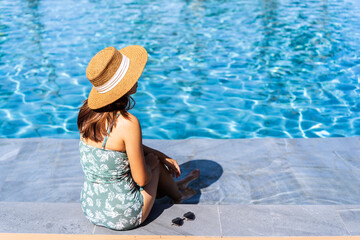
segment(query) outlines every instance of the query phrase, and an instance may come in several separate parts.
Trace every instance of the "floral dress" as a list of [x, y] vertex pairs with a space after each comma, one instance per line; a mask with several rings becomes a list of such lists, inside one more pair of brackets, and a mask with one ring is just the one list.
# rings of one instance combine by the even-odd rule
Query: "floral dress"
[[85, 179], [81, 195], [81, 204], [83, 212], [89, 221], [97, 225], [116, 230], [126, 230], [134, 228], [141, 224], [142, 219], [143, 197], [140, 191], [143, 189], [135, 183], [131, 175], [128, 158], [126, 153], [105, 149], [106, 137], [103, 144], [103, 148], [99, 148], [93, 147], [85, 143], [81, 139], [79, 146], [82, 167], [85, 175]]

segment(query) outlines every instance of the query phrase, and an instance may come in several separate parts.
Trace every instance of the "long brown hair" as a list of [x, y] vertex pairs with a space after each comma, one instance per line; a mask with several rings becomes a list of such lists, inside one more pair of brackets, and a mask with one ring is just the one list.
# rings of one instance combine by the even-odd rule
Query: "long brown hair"
[[86, 99], [80, 109], [77, 120], [77, 125], [79, 130], [82, 137], [87, 138], [96, 142], [101, 142], [107, 134], [107, 126], [109, 126], [110, 132], [116, 125], [116, 116], [119, 112], [123, 117], [128, 118], [128, 110], [132, 109], [135, 105], [135, 101], [132, 97], [128, 95], [124, 95], [123, 97], [112, 103], [102, 108], [94, 110], [88, 107], [88, 100]]

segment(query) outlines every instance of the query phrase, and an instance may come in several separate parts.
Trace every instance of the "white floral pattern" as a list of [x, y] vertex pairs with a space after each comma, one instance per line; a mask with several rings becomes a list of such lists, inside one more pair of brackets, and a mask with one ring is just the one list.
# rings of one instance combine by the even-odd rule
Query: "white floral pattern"
[[84, 213], [88, 220], [95, 224], [117, 230], [125, 230], [135, 228], [141, 223], [143, 198], [140, 192], [140, 187], [136, 184], [132, 178], [128, 159], [126, 153], [119, 152], [103, 149], [93, 147], [86, 144], [80, 140], [79, 150], [80, 148], [80, 158], [83, 170], [85, 174], [85, 180], [81, 195], [81, 205]]

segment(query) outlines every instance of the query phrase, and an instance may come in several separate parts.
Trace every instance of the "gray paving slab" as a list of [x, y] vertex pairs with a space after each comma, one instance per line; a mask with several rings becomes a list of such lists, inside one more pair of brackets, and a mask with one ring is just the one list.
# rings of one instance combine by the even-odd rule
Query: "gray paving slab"
[[[205, 204], [292, 204], [359, 204], [360, 181], [359, 177], [360, 154], [356, 151], [360, 141], [356, 138], [308, 139], [234, 139], [228, 140], [192, 139], [182, 142], [182, 150], [191, 145], [191, 152], [196, 151], [192, 159], [185, 150], [179, 160], [188, 159], [189, 162], [199, 159], [209, 162], [215, 162], [219, 164], [222, 172], [218, 180], [209, 185], [200, 189], [199, 202]], [[162, 150], [161, 142], [149, 142]], [[204, 168], [208, 175], [210, 168]], [[195, 164], [183, 164], [191, 167]]]
[[2, 189], [4, 185], [9, 172], [14, 166], [16, 163], [16, 158], [18, 155], [21, 148], [18, 146], [17, 142], [15, 142], [6, 140], [4, 141], [0, 141], [0, 167], [1, 171], [0, 178], [0, 193], [4, 191]]
[[[144, 222], [139, 228], [127, 231], [116, 231], [101, 227], [96, 227], [94, 234], [104, 234], [111, 235], [115, 234], [122, 235], [175, 235], [198, 236], [221, 236], [221, 228], [219, 220], [218, 207], [217, 205], [208, 205], [176, 204], [174, 205], [156, 205], [150, 214], [149, 219]], [[183, 226], [176, 226], [171, 224], [172, 219], [183, 216], [187, 211], [192, 211], [197, 218], [193, 221], [184, 221]]]
[[334, 207], [337, 211], [346, 210], [356, 210], [360, 209], [360, 205], [333, 205]]
[[346, 228], [351, 235], [360, 235], [360, 207], [359, 205], [355, 206], [351, 206], [347, 205], [349, 206], [342, 206], [340, 207], [336, 206], [336, 208], [346, 227]]
[[0, 232], [5, 233], [42, 233], [65, 234], [92, 234], [94, 230], [95, 226], [87, 221], [86, 220], [83, 214], [79, 203], [39, 203], [17, 202], [0, 202]]
[[317, 205], [318, 206], [308, 205], [227, 205], [220, 205], [220, 218], [223, 236], [345, 236], [350, 234], [347, 230], [341, 219], [333, 206]]
[[[356, 206], [312, 205], [204, 205], [179, 204], [175, 205], [156, 204], [149, 217], [140, 227], [127, 231], [116, 231], [94, 225], [87, 220], [83, 214], [79, 203], [13, 203], [0, 202], [0, 232], [11, 233], [44, 233], [87, 234], [126, 235], [176, 235], [199, 236], [317, 236], [354, 236], [359, 234], [358, 229], [360, 222], [359, 216], [360, 208]], [[185, 221], [181, 227], [171, 225], [171, 220], [176, 217], [180, 217], [188, 211], [193, 211], [197, 218], [193, 221]]]
[[[149, 217], [140, 227], [127, 231], [116, 231], [94, 225], [88, 221], [83, 214], [79, 203], [12, 203], [0, 202], [0, 232], [13, 233], [94, 234], [119, 235], [176, 235], [199, 236], [324, 236], [354, 236], [359, 234], [358, 226], [360, 226], [360, 206], [308, 205], [204, 205], [180, 204], [174, 205], [156, 204]], [[193, 221], [185, 221], [181, 227], [171, 225], [171, 220], [176, 217], [180, 217], [188, 211], [193, 211], [197, 218]]]
[[285, 147], [288, 152], [298, 152], [302, 151], [310, 153], [314, 151], [338, 151], [336, 150], [345, 151], [352, 151], [358, 148], [360, 139], [359, 137], [348, 137], [346, 138], [307, 138], [285, 139], [286, 143]]
[[225, 236], [267, 236], [268, 233], [273, 234], [273, 220], [271, 217], [270, 210], [268, 206], [246, 205], [219, 205], [220, 220], [222, 228], [222, 234]]
[[274, 234], [278, 236], [286, 236], [290, 235], [295, 236], [342, 236], [351, 234], [347, 230], [336, 211], [333, 205], [307, 205], [299, 206], [301, 205], [280, 206], [274, 205], [270, 206], [272, 218], [274, 222]]
[[[360, 163], [359, 136], [350, 138], [304, 139], [197, 139], [175, 140], [153, 140], [145, 139], [143, 143], [162, 151], [178, 160], [184, 176], [194, 168], [199, 168], [201, 172], [200, 178], [190, 185], [199, 192], [195, 197], [185, 202], [191, 204], [323, 204], [360, 204]], [[79, 195], [83, 181], [83, 174], [79, 160], [78, 145], [79, 139], [58, 139], [30, 138], [28, 139], [0, 139], [0, 201], [75, 202], [79, 202]]]

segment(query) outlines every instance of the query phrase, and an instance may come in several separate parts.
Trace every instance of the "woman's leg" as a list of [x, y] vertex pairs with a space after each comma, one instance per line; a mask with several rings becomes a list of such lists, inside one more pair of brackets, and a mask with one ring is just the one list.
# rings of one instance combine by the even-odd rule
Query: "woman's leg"
[[[170, 197], [176, 204], [191, 197], [197, 193], [191, 189], [187, 189], [187, 185], [192, 181], [199, 177], [199, 170], [194, 170], [183, 179], [179, 181], [175, 182], [173, 178], [165, 167], [161, 162], [157, 167], [152, 170], [152, 177], [149, 183], [145, 186], [143, 191], [141, 191], [142, 196], [143, 194], [144, 201], [142, 217], [142, 223], [147, 218], [152, 208], [157, 195], [166, 195]], [[180, 189], [182, 192], [179, 191], [179, 187]]]
[[200, 171], [199, 170], [195, 170], [188, 174], [184, 179], [177, 181], [175, 181], [163, 164], [160, 164], [160, 171], [158, 189], [158, 197], [160, 197], [166, 195], [170, 197], [175, 203], [178, 203], [182, 201], [190, 198], [197, 193], [196, 192], [196, 191], [187, 187], [190, 182], [198, 178], [200, 173]]
[[168, 171], [165, 167], [164, 164], [160, 163], [159, 166], [160, 170], [158, 188], [158, 193], [161, 197], [161, 195], [165, 195], [169, 196], [172, 200], [177, 201], [179, 201], [181, 199], [182, 195], [179, 190], [178, 186], [171, 175], [170, 175]]
[[[181, 194], [178, 187], [173, 178], [169, 173], [163, 164], [160, 161], [159, 166], [159, 172], [157, 190], [157, 195], [155, 195], [159, 198], [164, 196], [167, 195], [174, 200], [177, 200], [181, 198]], [[146, 160], [147, 154], [144, 153], [145, 157], [145, 161]]]
[[148, 216], [153, 206], [154, 202], [155, 201], [157, 192], [159, 179], [160, 167], [158, 166], [152, 170], [152, 177], [149, 183], [145, 186], [143, 191], [141, 191], [144, 201], [142, 216], [142, 222], [146, 221], [145, 220]]

